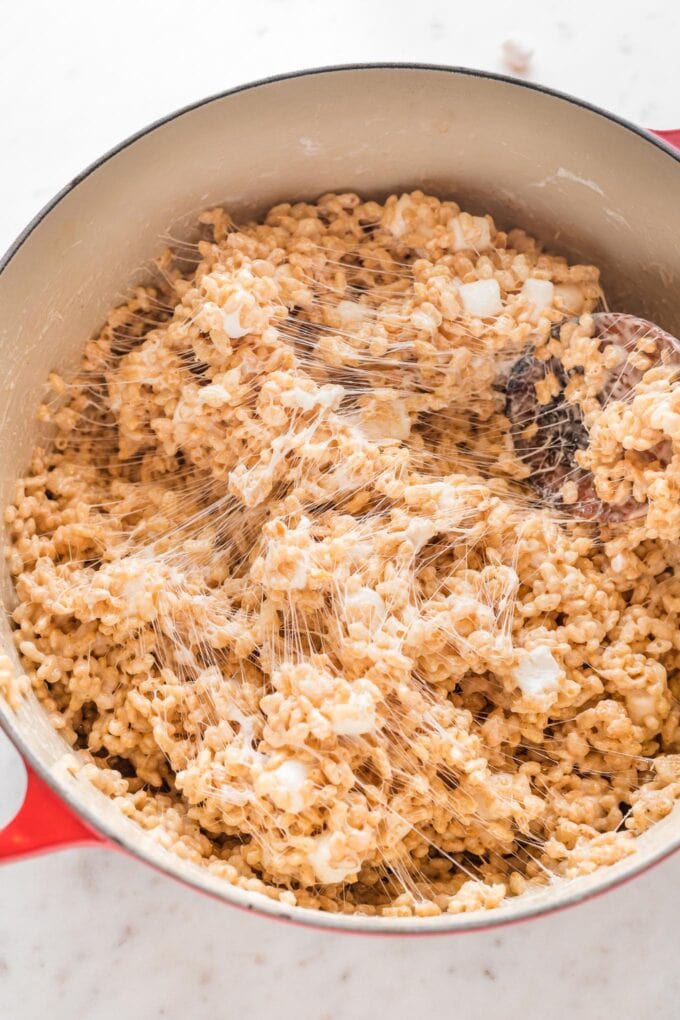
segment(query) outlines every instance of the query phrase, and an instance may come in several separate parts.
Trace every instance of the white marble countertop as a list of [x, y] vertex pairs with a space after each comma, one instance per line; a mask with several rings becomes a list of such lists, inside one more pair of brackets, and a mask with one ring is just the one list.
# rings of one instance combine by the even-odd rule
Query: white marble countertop
[[[499, 932], [432, 939], [367, 939], [296, 929], [240, 913], [206, 899], [111, 851], [66, 851], [0, 868], [0, 1016], [9, 1020], [43, 1018], [89, 1020], [280, 1018], [287, 1020], [410, 1020], [416, 1016], [468, 1020], [498, 1015], [591, 1020], [610, 1014], [620, 1020], [671, 1020], [678, 1015], [677, 918], [680, 907], [680, 857], [670, 860], [631, 884], [575, 910]], [[668, 0], [579, 0], [459, 5], [445, 0], [349, 0], [333, 5], [303, 0], [266, 0], [248, 5], [216, 0], [92, 3], [44, 4], [41, 0], [1, 1], [3, 27], [0, 36], [0, 118], [4, 155], [0, 175], [6, 199], [0, 207], [0, 251], [39, 207], [71, 177], [118, 140], [172, 109], [241, 82], [307, 66], [368, 60], [427, 61], [505, 71], [502, 44], [510, 38], [533, 52], [526, 72], [535, 80], [591, 100], [650, 127], [680, 128], [679, 18]], [[0, 824], [19, 794], [22, 777], [4, 737], [0, 741]]]

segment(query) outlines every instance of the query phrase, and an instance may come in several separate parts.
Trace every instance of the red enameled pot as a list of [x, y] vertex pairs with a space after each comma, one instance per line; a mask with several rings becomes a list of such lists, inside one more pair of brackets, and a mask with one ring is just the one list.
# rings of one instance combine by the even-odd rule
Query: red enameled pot
[[[521, 225], [559, 252], [600, 265], [611, 308], [643, 315], [680, 336], [680, 154], [680, 131], [651, 133], [574, 98], [516, 80], [460, 68], [412, 65], [363, 65], [306, 71], [242, 86], [172, 114], [122, 143], [70, 183], [27, 227], [0, 264], [0, 366], [2, 401], [0, 505], [8, 503], [14, 479], [24, 473], [38, 429], [32, 426], [48, 370], [76, 365], [84, 344], [129, 284], [144, 279], [144, 264], [164, 247], [163, 235], [189, 237], [197, 212], [212, 204], [224, 204], [239, 217], [258, 213], [281, 199], [312, 198], [329, 190], [353, 190], [374, 198], [412, 188], [455, 198], [471, 211], [490, 211], [501, 225]], [[203, 892], [246, 909], [320, 927], [382, 933], [457, 932], [485, 928], [542, 914], [576, 903], [634, 876], [680, 847], [680, 808], [641, 837], [637, 853], [612, 867], [573, 881], [558, 881], [542, 891], [508, 900], [497, 911], [432, 918], [372, 918], [324, 914], [288, 906], [236, 888], [161, 848], [149, 834], [123, 816], [108, 798], [67, 769], [68, 750], [32, 694], [16, 712], [0, 697], [0, 722], [28, 764], [28, 785], [23, 807], [0, 835], [0, 858], [12, 859], [65, 846], [96, 845], [124, 850]], [[8, 619], [1, 621], [3, 647], [19, 670]], [[3, 567], [3, 596], [8, 609], [13, 605], [12, 584]]]

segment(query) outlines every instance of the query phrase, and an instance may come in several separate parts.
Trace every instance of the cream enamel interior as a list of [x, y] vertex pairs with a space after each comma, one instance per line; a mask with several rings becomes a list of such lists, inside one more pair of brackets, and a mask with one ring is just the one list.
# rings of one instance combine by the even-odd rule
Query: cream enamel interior
[[[36, 434], [35, 413], [49, 369], [76, 364], [85, 342], [132, 280], [144, 278], [146, 261], [165, 246], [167, 235], [189, 236], [195, 214], [210, 204], [225, 204], [238, 218], [260, 211], [282, 199], [312, 198], [328, 190], [353, 190], [375, 197], [414, 187], [461, 201], [470, 211], [491, 211], [502, 225], [518, 224], [548, 241], [551, 248], [600, 265], [611, 307], [647, 316], [675, 334], [680, 334], [680, 161], [621, 123], [570, 100], [505, 80], [442, 68], [363, 67], [332, 69], [261, 83], [211, 100], [154, 127], [101, 162], [50, 208], [14, 251], [0, 276], [1, 423], [0, 436], [0, 499], [5, 506], [14, 480], [24, 471]], [[680, 845], [680, 809], [641, 838], [637, 854], [604, 871], [516, 899], [489, 913], [419, 919], [339, 917], [286, 906], [234, 888], [161, 849], [89, 784], [72, 778], [63, 767], [66, 748], [32, 697], [16, 714], [0, 699], [0, 721], [35, 766], [70, 803], [113, 840], [178, 878], [231, 903], [320, 926], [350, 929], [417, 932], [481, 928], [571, 904], [628, 877]], [[3, 567], [2, 590], [6, 605], [12, 605], [12, 586]], [[2, 620], [2, 642], [16, 662], [6, 618]]]

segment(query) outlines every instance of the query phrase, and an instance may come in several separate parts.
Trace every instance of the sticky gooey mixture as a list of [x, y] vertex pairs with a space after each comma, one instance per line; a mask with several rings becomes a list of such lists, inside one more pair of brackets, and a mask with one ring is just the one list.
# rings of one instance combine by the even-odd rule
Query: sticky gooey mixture
[[[590, 314], [602, 300], [597, 269], [548, 255], [523, 231], [499, 232], [492, 220], [417, 192], [376, 204], [349, 194], [324, 196], [315, 204], [278, 205], [260, 222], [237, 228], [221, 208], [201, 216], [202, 240], [161, 256], [155, 285], [139, 288], [88, 344], [75, 380], [51, 376], [53, 396], [40, 412], [57, 430], [49, 449], [38, 449], [6, 515], [11, 541], [7, 554], [16, 583], [15, 638], [28, 678], [54, 725], [73, 747], [81, 770], [160, 843], [242, 888], [315, 909], [385, 915], [453, 913], [491, 907], [530, 888], [589, 872], [635, 851], [635, 836], [669, 812], [680, 789], [678, 678], [680, 591], [680, 394], [676, 372], [645, 338], [625, 355], [637, 369], [630, 386], [598, 401], [608, 374], [621, 370], [621, 353], [598, 343]], [[544, 501], [530, 441], [542, 413], [559, 392], [587, 436], [560, 477], [560, 500]], [[595, 498], [613, 507], [635, 502], [632, 520], [586, 520], [568, 508], [579, 501], [570, 472], [589, 472]], [[527, 384], [526, 421], [509, 421], [506, 387], [512, 368], [528, 351], [547, 371]], [[16, 700], [27, 682], [7, 676], [4, 683]]]

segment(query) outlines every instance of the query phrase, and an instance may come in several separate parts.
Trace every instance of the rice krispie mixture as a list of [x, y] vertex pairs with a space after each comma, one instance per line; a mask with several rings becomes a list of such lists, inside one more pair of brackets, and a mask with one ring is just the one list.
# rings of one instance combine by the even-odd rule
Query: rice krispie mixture
[[381, 915], [426, 915], [489, 908], [532, 887], [590, 872], [634, 852], [636, 835], [670, 812], [680, 789], [680, 392], [676, 351], [653, 333], [604, 339], [595, 311], [604, 304], [596, 268], [551, 256], [521, 230], [499, 232], [490, 216], [471, 216], [454, 203], [414, 192], [379, 204], [350, 194], [324, 195], [316, 204], [279, 204], [260, 222], [237, 228], [222, 208], [203, 214], [199, 244], [178, 246], [158, 259], [155, 285], [138, 289], [88, 344], [76, 379], [51, 375], [52, 396], [40, 413], [57, 430], [53, 443], [37, 451], [7, 513], [9, 565], [16, 580], [15, 637], [30, 682], [56, 728], [73, 747], [82, 771], [161, 844], [243, 888], [307, 908]]

